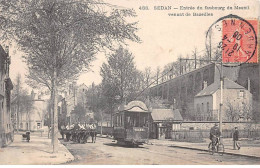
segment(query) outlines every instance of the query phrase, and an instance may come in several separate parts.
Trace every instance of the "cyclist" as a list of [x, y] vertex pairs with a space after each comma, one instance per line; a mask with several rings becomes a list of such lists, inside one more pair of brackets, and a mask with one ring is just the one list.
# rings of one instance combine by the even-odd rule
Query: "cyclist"
[[210, 130], [210, 138], [212, 145], [213, 143], [215, 147], [217, 144], [218, 144], [220, 135], [221, 135], [221, 133], [217, 123], [215, 123], [215, 124]]

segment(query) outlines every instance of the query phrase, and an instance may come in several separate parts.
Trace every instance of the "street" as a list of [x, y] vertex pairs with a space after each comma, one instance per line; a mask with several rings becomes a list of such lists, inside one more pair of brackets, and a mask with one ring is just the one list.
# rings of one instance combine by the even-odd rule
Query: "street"
[[90, 143], [91, 141], [85, 144], [79, 144], [71, 142], [64, 142], [62, 139], [61, 141], [74, 156], [75, 160], [67, 164], [77, 165], [77, 164], [100, 165], [110, 165], [114, 164], [127, 165], [138, 165], [142, 164], [149, 165], [164, 165], [168, 164], [177, 165], [204, 165], [237, 164], [245, 165], [246, 164], [260, 164], [259, 159], [238, 156], [230, 155], [225, 155], [221, 156], [217, 154], [211, 155], [207, 152], [196, 150], [183, 149], [179, 148], [170, 147], [166, 145], [157, 145], [147, 144], [140, 146], [137, 148], [130, 147], [119, 145], [111, 139], [107, 138], [103, 138], [97, 137], [96, 143]]

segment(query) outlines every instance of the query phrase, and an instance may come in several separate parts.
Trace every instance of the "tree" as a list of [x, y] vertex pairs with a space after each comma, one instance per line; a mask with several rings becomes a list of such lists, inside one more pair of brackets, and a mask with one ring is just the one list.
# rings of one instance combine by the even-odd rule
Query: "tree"
[[153, 81], [152, 80], [152, 74], [151, 67], [146, 67], [142, 73], [143, 82], [143, 86], [142, 89], [148, 88]]
[[226, 116], [228, 121], [233, 121], [231, 122], [236, 121], [239, 119], [239, 111], [240, 111], [238, 107], [236, 106], [235, 105], [235, 104], [230, 102], [229, 100], [227, 103], [227, 107], [225, 111]]
[[157, 86], [159, 84], [159, 80], [161, 71], [160, 67], [158, 66], [156, 70], [156, 76], [155, 77]]
[[2, 34], [2, 39], [14, 39], [20, 48], [25, 54], [24, 58], [27, 64], [29, 71], [27, 76], [31, 85], [36, 86], [46, 86], [51, 92], [51, 99], [53, 103], [53, 133], [53, 152], [57, 152], [58, 141], [57, 137], [58, 133], [57, 106], [57, 94], [58, 88], [64, 84], [76, 79], [80, 73], [89, 69], [90, 62], [95, 58], [95, 54], [107, 48], [112, 49], [116, 44], [125, 43], [125, 39], [137, 42], [140, 40], [135, 33], [137, 30], [136, 23], [127, 23], [125, 18], [135, 16], [135, 11], [128, 9], [114, 9], [111, 5], [101, 2], [93, 0], [85, 0], [81, 1], [69, 0], [32, 0], [24, 1], [17, 1], [4, 1], [0, 3], [1, 23], [0, 29]]
[[30, 131], [30, 123], [31, 113], [33, 109], [33, 105], [34, 103], [32, 99], [31, 94], [30, 96], [26, 90], [25, 90], [21, 93], [20, 98], [20, 104], [21, 102], [20, 109], [21, 113], [25, 113], [26, 115], [26, 121], [28, 124], [28, 131]]
[[[20, 116], [25, 113], [26, 115], [26, 120], [28, 124], [30, 124], [30, 114], [33, 108], [33, 102], [31, 98], [31, 95], [29, 95], [28, 91], [22, 87], [23, 83], [22, 81], [21, 74], [17, 74], [14, 86], [14, 92], [12, 92], [12, 97], [13, 103], [16, 107], [15, 111], [11, 112], [14, 113], [16, 113], [16, 128], [18, 132], [20, 125]], [[31, 125], [27, 125], [29, 126]], [[27, 127], [29, 128], [31, 127]]]
[[152, 97], [148, 99], [147, 99], [144, 101], [147, 106], [147, 107], [157, 109], [163, 109], [167, 108], [166, 109], [171, 107], [171, 105], [168, 101], [163, 99], [160, 97]]
[[81, 105], [83, 104], [77, 104], [75, 107], [73, 113], [72, 111], [72, 115], [75, 117], [75, 121], [80, 122], [85, 122], [86, 116], [86, 109]]
[[100, 73], [102, 77], [102, 82], [104, 86], [108, 86], [109, 90], [106, 91], [110, 93], [108, 94], [104, 94], [108, 96], [111, 95], [116, 96], [120, 96], [119, 101], [120, 99], [120, 103], [123, 103], [127, 99], [131, 99], [131, 95], [136, 89], [135, 85], [136, 86], [138, 79], [139, 75], [140, 75], [135, 66], [134, 61], [133, 62], [134, 56], [126, 49], [125, 49], [121, 46], [116, 50], [114, 54], [111, 54], [108, 58], [108, 63], [103, 63]]
[[136, 68], [133, 59], [134, 61], [134, 56], [126, 49], [124, 49], [121, 45], [113, 54], [109, 55], [107, 63], [103, 63], [101, 69], [100, 73], [102, 77], [102, 94], [105, 98], [105, 101], [107, 105], [109, 111], [111, 115], [111, 126], [112, 124], [112, 114], [114, 110], [114, 109], [118, 103], [122, 104], [123, 102], [126, 103], [128, 99], [129, 100], [133, 99], [136, 93], [136, 88], [140, 89], [136, 86], [138, 82], [138, 75], [140, 75]]
[[252, 104], [250, 104], [242, 103], [242, 106], [239, 106], [239, 104], [233, 103], [232, 104], [229, 100], [227, 103], [226, 116], [229, 122], [230, 121], [237, 121], [241, 119], [248, 121], [254, 120], [254, 110]]
[[18, 133], [19, 129], [19, 125], [20, 126], [19, 120], [20, 112], [19, 114], [20, 110], [20, 104], [21, 106], [20, 97], [21, 97], [20, 92], [22, 89], [21, 82], [22, 84], [21, 79], [21, 74], [17, 74], [15, 81], [14, 88], [14, 92], [13, 90], [11, 97], [12, 95], [12, 99], [13, 99], [16, 106], [16, 128]]

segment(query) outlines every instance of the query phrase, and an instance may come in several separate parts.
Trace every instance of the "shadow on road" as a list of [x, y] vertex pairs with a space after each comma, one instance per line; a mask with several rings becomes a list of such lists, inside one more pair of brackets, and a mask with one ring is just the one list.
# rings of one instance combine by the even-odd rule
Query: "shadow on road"
[[142, 146], [137, 146], [137, 147], [132, 145], [128, 145], [113, 143], [103, 143], [104, 145], [116, 147], [125, 148], [146, 148]]
[[198, 153], [196, 154], [203, 155], [209, 155], [209, 153], [207, 152], [203, 152], [205, 153]]

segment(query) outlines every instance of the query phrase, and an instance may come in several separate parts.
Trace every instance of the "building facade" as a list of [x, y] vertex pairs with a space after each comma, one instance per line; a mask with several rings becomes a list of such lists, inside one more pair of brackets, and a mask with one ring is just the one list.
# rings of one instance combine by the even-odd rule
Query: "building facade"
[[[48, 108], [47, 110], [48, 104], [48, 99], [44, 100], [40, 93], [39, 95], [35, 94], [32, 90], [31, 96], [32, 97], [26, 101], [30, 101], [27, 106], [31, 106], [28, 111], [25, 108], [21, 109], [20, 107], [18, 112], [18, 105], [16, 99], [16, 98], [12, 100], [12, 109], [14, 121], [14, 128], [23, 131], [42, 131], [42, 130], [44, 126], [44, 119], [45, 117], [48, 113]], [[21, 103], [25, 103], [27, 102], [23, 102]]]
[[86, 92], [88, 88], [85, 84], [77, 85], [75, 83], [72, 84], [71, 83], [64, 93], [63, 98], [59, 101], [58, 105], [59, 111], [59, 116], [60, 120], [59, 123], [62, 124], [69, 125], [78, 122], [78, 119], [73, 112], [74, 112], [75, 107], [80, 104], [86, 111], [87, 113], [86, 96]]
[[[226, 78], [224, 79], [223, 100], [223, 110], [222, 115], [223, 121], [240, 121], [247, 120], [245, 121], [251, 120], [250, 115], [251, 110], [252, 112], [252, 94], [247, 89], [233, 81]], [[201, 91], [195, 96], [194, 101], [194, 108], [196, 111], [196, 116], [195, 116], [197, 121], [218, 121], [219, 116], [220, 104], [220, 96], [221, 98], [220, 89], [220, 82], [215, 82]]]
[[10, 58], [8, 52], [6, 53], [2, 47], [1, 45], [0, 48], [0, 145], [1, 147], [5, 146], [11, 142], [13, 137], [13, 126], [11, 118], [11, 111], [10, 107], [11, 105], [10, 101], [11, 91], [13, 89], [13, 85], [10, 78], [9, 79], [9, 74]]

